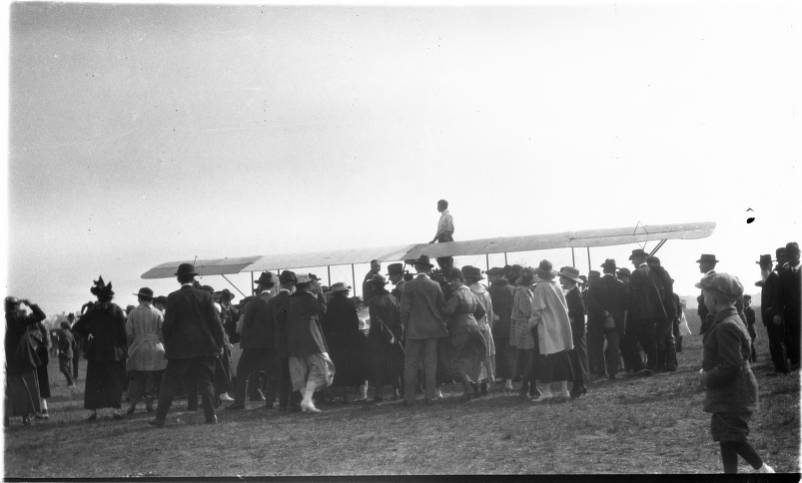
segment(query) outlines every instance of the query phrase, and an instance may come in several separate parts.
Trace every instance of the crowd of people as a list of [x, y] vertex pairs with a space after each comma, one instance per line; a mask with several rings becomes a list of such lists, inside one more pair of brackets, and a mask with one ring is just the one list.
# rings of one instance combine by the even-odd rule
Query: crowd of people
[[[321, 403], [359, 401], [382, 401], [389, 395], [413, 406], [421, 392], [426, 404], [443, 398], [443, 384], [459, 383], [464, 400], [481, 397], [496, 389], [513, 393], [526, 402], [569, 401], [586, 395], [592, 379], [647, 376], [677, 369], [682, 336], [690, 334], [680, 298], [673, 290], [673, 280], [658, 258], [636, 248], [630, 255], [632, 271], [608, 259], [586, 278], [570, 265], [556, 270], [547, 259], [534, 268], [515, 265], [482, 270], [473, 266], [454, 267], [452, 257], [437, 258], [437, 269], [425, 254], [406, 262], [416, 273], [409, 274], [402, 263], [389, 264], [386, 279], [375, 259], [362, 284], [362, 298], [349, 297], [350, 287], [340, 282], [324, 288], [316, 276], [284, 270], [278, 276], [266, 271], [255, 281], [254, 294], [234, 306], [231, 293], [198, 284], [193, 264], [181, 264], [175, 274], [181, 289], [159, 298], [146, 286], [137, 293], [139, 305], [124, 311], [114, 303], [112, 285], [99, 278], [90, 289], [96, 300], [84, 306], [78, 318], [71, 315], [55, 336], [60, 370], [71, 388], [77, 382], [79, 354], [87, 359], [84, 404], [92, 421], [98, 418], [98, 409], [111, 408], [113, 418], [122, 419], [123, 393], [127, 394], [129, 415], [143, 399], [155, 426], [163, 427], [175, 396], [186, 395], [189, 410], [197, 410], [200, 395], [206, 423], [217, 423], [217, 409], [228, 399], [227, 411], [244, 410], [247, 396], [264, 402], [267, 409], [317, 413]], [[704, 341], [704, 359], [700, 377], [708, 392], [704, 409], [714, 414], [710, 429], [721, 448], [725, 471], [731, 471], [739, 453], [756, 468], [768, 469], [746, 442], [747, 422], [757, 399], [756, 383], [748, 362], [754, 359], [754, 314], [737, 278], [715, 272], [716, 256], [704, 253], [698, 261], [702, 275], [698, 309]], [[50, 394], [47, 369], [50, 340], [41, 308], [29, 301], [6, 297], [7, 402], [5, 420], [19, 415], [27, 425], [33, 417], [48, 418], [46, 401]], [[770, 255], [761, 256], [761, 312], [770, 340], [771, 358], [778, 374], [799, 369], [800, 325], [799, 247], [793, 241], [777, 251], [774, 266]], [[438, 208], [448, 216], [433, 241], [452, 241], [453, 222], [442, 204]], [[242, 353], [234, 371], [231, 360], [233, 343], [239, 343]], [[359, 308], [368, 308], [369, 328], [361, 330]]]

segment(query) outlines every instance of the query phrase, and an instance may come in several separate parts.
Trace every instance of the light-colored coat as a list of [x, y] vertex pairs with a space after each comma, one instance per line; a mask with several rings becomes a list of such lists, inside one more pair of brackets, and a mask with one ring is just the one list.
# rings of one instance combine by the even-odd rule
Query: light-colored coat
[[539, 349], [540, 355], [547, 355], [573, 349], [572, 335], [566, 300], [561, 290], [554, 281], [538, 281], [533, 291], [531, 323], [537, 326]]
[[415, 278], [405, 284], [401, 300], [401, 320], [407, 339], [425, 339], [445, 337], [447, 335], [446, 324], [442, 314], [445, 304], [443, 292], [439, 285], [424, 274], [418, 274]]
[[142, 303], [129, 314], [126, 324], [126, 334], [128, 345], [128, 357], [126, 365], [126, 369], [130, 371], [157, 371], [166, 369], [167, 363], [162, 333], [163, 317], [160, 311], [151, 305]]

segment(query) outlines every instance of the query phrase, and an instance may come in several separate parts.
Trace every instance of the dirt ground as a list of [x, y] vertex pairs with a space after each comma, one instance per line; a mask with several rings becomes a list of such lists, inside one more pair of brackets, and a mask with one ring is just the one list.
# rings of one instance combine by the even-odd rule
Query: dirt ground
[[[709, 415], [702, 411], [703, 395], [696, 380], [701, 356], [701, 337], [686, 337], [678, 372], [592, 383], [587, 395], [575, 401], [540, 405], [525, 403], [497, 388], [486, 398], [459, 403], [457, 387], [448, 389], [444, 403], [407, 408], [396, 402], [326, 406], [322, 415], [283, 414], [251, 402], [247, 411], [219, 412], [220, 426], [202, 425], [202, 414], [187, 412], [183, 399], [175, 403], [165, 428], [157, 429], [145, 424], [151, 416], [142, 410], [122, 421], [112, 421], [108, 412], [97, 423], [84, 422], [88, 412], [82, 409], [82, 378], [79, 391], [69, 392], [55, 364], [51, 366], [54, 395], [50, 402], [51, 419], [24, 428], [17, 417], [5, 432], [5, 477], [50, 477], [344, 475], [507, 473], [570, 474], [599, 473], [720, 473], [718, 446], [709, 437]], [[768, 463], [783, 472], [799, 473], [799, 371], [787, 376], [772, 376], [764, 328], [758, 323], [758, 362], [753, 366], [760, 385], [760, 409], [750, 422], [752, 444]], [[691, 328], [697, 333], [698, 321], [691, 317]], [[742, 461], [739, 472], [752, 470]]]

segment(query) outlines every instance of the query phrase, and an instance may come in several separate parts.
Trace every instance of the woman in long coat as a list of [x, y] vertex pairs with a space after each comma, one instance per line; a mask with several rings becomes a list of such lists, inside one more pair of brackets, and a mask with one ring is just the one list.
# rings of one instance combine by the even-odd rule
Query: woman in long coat
[[404, 352], [401, 345], [402, 335], [402, 329], [400, 321], [400, 308], [399, 301], [385, 289], [386, 281], [381, 274], [377, 274], [367, 281], [371, 288], [372, 296], [369, 300], [370, 328], [368, 335], [368, 352], [370, 356], [370, 381], [374, 389], [374, 401], [378, 402], [383, 400], [383, 386], [388, 384], [393, 386], [398, 392], [402, 386], [401, 381], [403, 373]]
[[487, 350], [484, 339], [480, 331], [477, 319], [482, 317], [486, 314], [470, 288], [465, 285], [461, 271], [455, 268], [449, 268], [445, 274], [445, 278], [453, 292], [447, 300], [443, 310], [447, 318], [448, 339], [443, 346], [443, 362], [449, 370], [450, 375], [458, 381], [463, 383], [464, 390], [463, 399], [471, 398], [471, 388], [478, 395], [476, 383], [480, 378], [482, 369], [482, 363], [486, 360]]
[[97, 297], [97, 302], [93, 304], [75, 325], [74, 330], [87, 338], [86, 356], [88, 361], [85, 388], [84, 407], [92, 412], [87, 420], [92, 421], [97, 420], [97, 410], [108, 407], [113, 408], [113, 419], [122, 419], [120, 412], [123, 390], [126, 380], [126, 372], [125, 367], [126, 349], [125, 315], [120, 307], [111, 302], [114, 294], [110, 283], [105, 285], [101, 276], [90, 291]]
[[466, 283], [469, 287], [475, 296], [477, 301], [482, 307], [485, 313], [483, 317], [476, 319], [487, 350], [485, 359], [482, 362], [482, 371], [480, 377], [481, 382], [480, 386], [482, 394], [487, 394], [488, 387], [495, 379], [496, 372], [495, 367], [496, 350], [492, 330], [492, 322], [494, 322], [495, 314], [492, 301], [491, 296], [487, 288], [479, 282], [483, 277], [479, 268], [467, 265], [462, 267], [462, 273]]
[[533, 374], [536, 343], [530, 320], [533, 299], [532, 286], [534, 279], [534, 273], [529, 269], [524, 269], [519, 276], [514, 294], [510, 323], [509, 344], [515, 352], [512, 366], [521, 376], [520, 398], [528, 400], [530, 394], [534, 389]]
[[574, 378], [571, 356], [573, 346], [572, 335], [566, 300], [562, 291], [555, 281], [556, 273], [548, 260], [542, 260], [535, 272], [538, 278], [533, 291], [531, 322], [537, 331], [537, 355], [535, 365], [535, 375], [540, 396], [534, 401], [539, 402], [553, 398], [552, 383], [559, 383], [559, 397], [566, 399], [571, 398], [567, 383]]
[[334, 380], [332, 387], [340, 389], [344, 401], [349, 402], [348, 388], [354, 388], [358, 391], [358, 387], [363, 384], [368, 377], [366, 360], [367, 350], [366, 337], [359, 331], [359, 320], [354, 304], [348, 297], [349, 287], [342, 283], [334, 283], [330, 290], [331, 297], [329, 301], [323, 325], [323, 329], [330, 355], [336, 369]]
[[[42, 363], [40, 356], [40, 348], [45, 344], [37, 324], [46, 317], [38, 306], [25, 300], [21, 301], [13, 297], [6, 297], [5, 302], [6, 329], [5, 336], [6, 370], [6, 398], [4, 424], [8, 426], [10, 417], [21, 416], [25, 425], [30, 424], [32, 416], [40, 411], [41, 403], [38, 384], [37, 369]], [[20, 306], [21, 303], [27, 305], [32, 309], [32, 314], [28, 315]]]

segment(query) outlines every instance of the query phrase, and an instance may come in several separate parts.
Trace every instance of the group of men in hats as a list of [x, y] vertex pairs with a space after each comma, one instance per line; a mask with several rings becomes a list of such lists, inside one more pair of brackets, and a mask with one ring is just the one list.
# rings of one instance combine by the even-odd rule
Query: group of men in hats
[[799, 369], [800, 362], [800, 250], [797, 242], [789, 242], [783, 247], [776, 248], [774, 261], [770, 254], [761, 255], [757, 262], [761, 271], [761, 280], [755, 284], [761, 287], [761, 315], [768, 334], [770, 355], [777, 373], [786, 374], [791, 370]]

